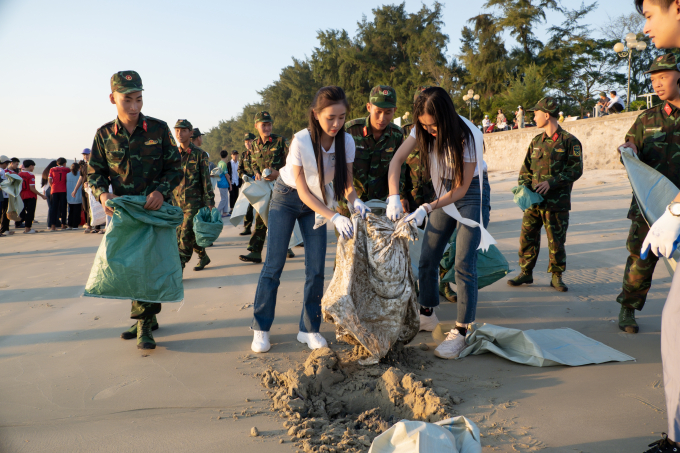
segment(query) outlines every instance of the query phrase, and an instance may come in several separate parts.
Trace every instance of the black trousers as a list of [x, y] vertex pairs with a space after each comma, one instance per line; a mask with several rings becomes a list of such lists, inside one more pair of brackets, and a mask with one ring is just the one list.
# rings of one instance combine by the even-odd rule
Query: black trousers
[[4, 198], [2, 201], [2, 209], [0, 215], [2, 216], [2, 220], [0, 224], [0, 233], [3, 233], [9, 231], [9, 224], [10, 224], [8, 216], [7, 218], [7, 213], [9, 206], [9, 198]]
[[82, 203], [76, 204], [68, 204], [68, 227], [76, 229], [79, 227], [81, 219], [81, 215]]
[[29, 229], [31, 228], [34, 219], [37, 202], [37, 198], [26, 198], [28, 199], [23, 199], [24, 207], [22, 220], [25, 222], [25, 227]]
[[230, 204], [230, 209], [234, 210], [233, 209], [239, 195], [239, 187], [232, 184], [231, 189], [229, 189], [229, 194], [230, 200], [229, 198]]
[[51, 193], [51, 200], [52, 206], [51, 215], [52, 213], [51, 226], [58, 227], [67, 225], [67, 196], [66, 192], [61, 192], [57, 193]]

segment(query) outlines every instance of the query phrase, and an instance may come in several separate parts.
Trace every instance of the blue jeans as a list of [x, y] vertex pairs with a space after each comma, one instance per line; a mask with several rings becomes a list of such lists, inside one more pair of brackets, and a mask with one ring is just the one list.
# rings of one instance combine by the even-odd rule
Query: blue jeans
[[325, 225], [314, 230], [315, 212], [304, 204], [299, 197], [297, 190], [288, 186], [278, 179], [273, 191], [268, 220], [269, 225], [275, 225], [275, 229], [269, 227], [266, 258], [259, 279], [254, 302], [254, 317], [251, 328], [254, 330], [269, 331], [274, 320], [277, 294], [281, 276], [285, 263], [290, 240], [296, 219], [298, 221], [304, 242], [305, 262], [305, 281], [302, 311], [299, 326], [300, 332], [313, 333], [319, 332], [321, 321], [321, 301], [323, 294], [325, 263], [327, 240], [327, 229]]
[[[456, 241], [455, 272], [456, 277], [458, 314], [457, 321], [461, 323], [470, 323], [475, 320], [478, 292], [477, 269], [477, 251], [481, 238], [481, 232], [479, 228], [460, 224], [441, 209], [435, 209], [430, 215], [424, 236], [419, 267], [419, 302], [422, 306], [430, 308], [439, 306], [439, 264], [447, 244], [456, 228], [459, 228]], [[464, 197], [454, 203], [462, 217], [479, 222], [480, 214], [480, 198], [479, 177], [474, 177], [467, 192]], [[482, 208], [484, 228], [488, 226], [490, 215], [490, 187], [486, 172], [483, 181], [484, 185]]]

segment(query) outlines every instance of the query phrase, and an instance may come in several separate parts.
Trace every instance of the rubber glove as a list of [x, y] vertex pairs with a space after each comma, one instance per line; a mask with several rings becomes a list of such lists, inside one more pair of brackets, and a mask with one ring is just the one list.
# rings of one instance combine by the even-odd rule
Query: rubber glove
[[399, 220], [403, 216], [404, 212], [400, 199], [400, 195], [392, 195], [387, 198], [387, 202], [386, 215], [390, 220], [395, 221]]
[[427, 202], [426, 204], [421, 205], [418, 209], [409, 215], [403, 220], [406, 222], [415, 221], [415, 226], [421, 226], [427, 216], [432, 210], [431, 206]]
[[641, 258], [645, 260], [650, 249], [655, 255], [670, 258], [678, 246], [680, 233], [680, 217], [673, 216], [666, 207], [666, 212], [653, 224], [643, 243], [641, 250]]
[[370, 208], [365, 205], [363, 201], [358, 198], [356, 198], [353, 204], [354, 210], [359, 212], [362, 218], [365, 219], [366, 217], [367, 212], [372, 212]]
[[341, 237], [345, 239], [349, 239], [353, 237], [353, 225], [350, 219], [347, 218], [338, 213], [336, 213], [331, 220], [334, 224]]

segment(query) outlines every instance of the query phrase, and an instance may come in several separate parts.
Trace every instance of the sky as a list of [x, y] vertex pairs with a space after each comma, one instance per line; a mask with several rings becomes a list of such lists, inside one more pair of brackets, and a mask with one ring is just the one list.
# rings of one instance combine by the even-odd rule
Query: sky
[[[346, 0], [341, 2], [288, 0], [271, 1], [195, 0], [191, 2], [170, 0], [86, 0], [0, 0], [0, 138], [0, 154], [22, 158], [75, 158], [91, 143], [97, 128], [116, 118], [116, 109], [108, 100], [110, 75], [121, 70], [137, 70], [144, 82], [144, 114], [164, 120], [172, 127], [178, 118], [187, 118], [204, 132], [239, 113], [246, 104], [260, 101], [257, 92], [276, 80], [282, 68], [290, 64], [292, 57], [303, 59], [314, 51], [317, 30], [344, 29], [354, 36], [362, 16], [372, 17], [371, 10], [390, 1]], [[458, 54], [460, 46], [460, 32], [468, 19], [483, 12], [481, 0], [444, 0], [443, 21], [450, 40], [446, 55]], [[596, 26], [608, 17], [633, 11], [632, 0], [598, 0], [598, 9], [590, 14], [587, 21]], [[549, 13], [546, 24], [541, 24], [536, 32], [543, 39], [547, 27], [562, 20], [558, 13]], [[421, 8], [423, 1], [405, 0], [407, 11], [414, 12]], [[581, 4], [580, 0], [562, 0], [563, 5], [574, 8]], [[506, 48], [514, 46], [514, 40], [507, 35]]]

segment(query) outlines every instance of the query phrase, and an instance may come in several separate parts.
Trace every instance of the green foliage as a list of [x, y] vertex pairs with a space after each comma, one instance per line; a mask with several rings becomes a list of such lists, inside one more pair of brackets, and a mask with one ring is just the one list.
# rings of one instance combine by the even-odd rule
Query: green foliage
[[632, 111], [643, 110], [647, 109], [647, 102], [644, 98], [639, 100], [631, 101], [629, 110]]
[[[494, 112], [500, 107], [506, 112], [515, 112], [520, 104], [525, 111], [529, 108], [533, 107], [538, 101], [546, 95], [546, 81], [542, 71], [536, 64], [532, 64], [526, 70], [523, 76], [516, 76], [509, 84], [507, 88], [498, 98]], [[510, 120], [512, 116], [506, 113], [506, 115]]]

